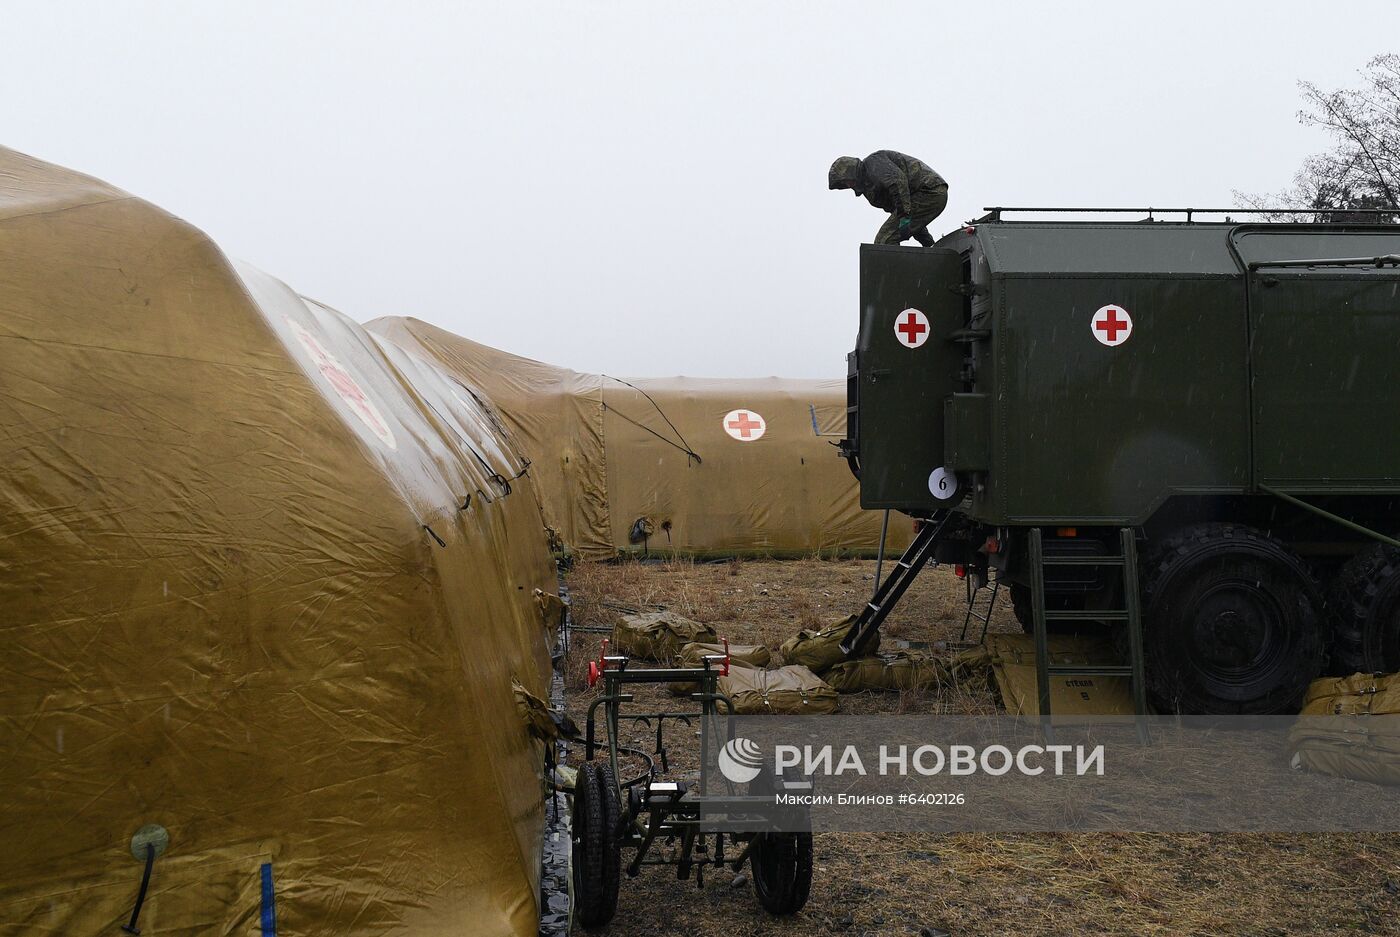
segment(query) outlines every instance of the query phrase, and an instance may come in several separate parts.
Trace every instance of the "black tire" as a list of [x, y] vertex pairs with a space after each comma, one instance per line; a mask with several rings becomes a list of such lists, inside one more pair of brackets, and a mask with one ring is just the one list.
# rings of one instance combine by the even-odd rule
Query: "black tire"
[[604, 820], [607, 834], [604, 838], [603, 892], [605, 903], [609, 909], [608, 919], [614, 915], [617, 903], [621, 873], [621, 808], [620, 797], [611, 766], [607, 761], [598, 764], [598, 781], [602, 795]]
[[1400, 672], [1400, 550], [1378, 543], [1362, 550], [1342, 567], [1329, 592], [1328, 608], [1335, 635], [1332, 653], [1334, 668], [1341, 675], [1363, 672]]
[[1318, 587], [1303, 561], [1277, 541], [1250, 527], [1232, 524], [1202, 524], [1183, 529], [1150, 549], [1143, 565], [1144, 595], [1144, 636], [1148, 689], [1158, 711], [1215, 714], [1267, 714], [1293, 711], [1310, 682], [1321, 673], [1325, 660], [1326, 636]]
[[[573, 899], [575, 920], [585, 929], [604, 925], [612, 919], [616, 911], [619, 852], [616, 822], [607, 823], [606, 790], [613, 790], [610, 784], [605, 788], [601, 781], [601, 773], [597, 764], [589, 762], [581, 766], [575, 783], [572, 828]], [[608, 884], [608, 867], [613, 869], [610, 890]]]
[[813, 850], [812, 833], [761, 833], [756, 835], [750, 853], [751, 872], [755, 892], [761, 906], [770, 913], [776, 915], [791, 915], [801, 910], [809, 898], [813, 864]]
[[796, 913], [804, 907], [809, 898], [814, 865], [814, 854], [812, 834], [808, 832], [800, 832], [795, 834], [796, 865], [791, 913]]

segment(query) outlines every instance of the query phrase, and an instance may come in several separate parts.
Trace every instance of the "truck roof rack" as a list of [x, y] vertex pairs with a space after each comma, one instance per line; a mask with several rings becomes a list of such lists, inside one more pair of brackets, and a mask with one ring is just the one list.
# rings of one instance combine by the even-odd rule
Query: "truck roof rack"
[[1390, 216], [1400, 213], [1400, 209], [1298, 208], [1221, 208], [1165, 208], [1099, 207], [1032, 207], [992, 206], [982, 208], [988, 215], [978, 221], [1001, 221], [1002, 212], [1051, 213], [1100, 213], [1145, 214], [1151, 219], [1155, 213], [1170, 214], [1184, 214], [1186, 222], [1191, 222], [1195, 214], [1335, 214]]

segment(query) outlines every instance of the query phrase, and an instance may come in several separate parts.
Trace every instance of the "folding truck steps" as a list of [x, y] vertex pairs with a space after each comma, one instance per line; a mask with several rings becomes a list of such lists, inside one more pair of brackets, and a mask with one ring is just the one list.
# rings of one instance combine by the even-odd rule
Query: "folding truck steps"
[[[999, 576], [992, 575], [990, 584], [973, 581], [974, 577], [970, 573], [966, 579], [968, 593], [967, 598], [967, 606], [959, 641], [966, 642], [969, 629], [974, 620], [981, 623], [981, 632], [975, 644], [985, 644], [992, 614], [995, 608], [1000, 589], [1001, 582]], [[978, 610], [977, 600], [983, 593], [987, 593], [987, 600], [983, 610]]]
[[[1052, 676], [1122, 677], [1129, 679], [1140, 741], [1147, 743], [1145, 671], [1135, 535], [1131, 528], [1120, 528], [1119, 553], [1100, 556], [1046, 556], [1040, 527], [1028, 531], [1028, 548], [1032, 583], [1033, 629], [1036, 646], [1037, 681], [1040, 719], [1047, 738], [1053, 735], [1050, 680]], [[1130, 660], [1124, 665], [1055, 664], [1051, 662], [1048, 632], [1049, 622], [1121, 622], [1127, 631]], [[1045, 599], [1045, 568], [1068, 566], [1116, 567], [1120, 574], [1125, 608], [1110, 610], [1048, 610]]]
[[873, 597], [861, 611], [840, 645], [841, 650], [848, 658], [860, 656], [887, 616], [932, 556], [938, 537], [951, 514], [946, 512], [938, 523], [926, 522], [921, 526], [913, 541], [895, 564], [889, 576], [879, 584]]

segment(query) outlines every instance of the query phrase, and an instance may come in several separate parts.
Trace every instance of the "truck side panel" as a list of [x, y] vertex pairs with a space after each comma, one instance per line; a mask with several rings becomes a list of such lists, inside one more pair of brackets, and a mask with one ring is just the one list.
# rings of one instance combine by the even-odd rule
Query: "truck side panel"
[[[1250, 478], [1245, 306], [1241, 279], [1221, 276], [1012, 276], [997, 277], [997, 386], [994, 392], [994, 467], [988, 479], [988, 495], [998, 522], [1025, 523], [1064, 521], [1140, 524], [1171, 493], [1242, 492]], [[1110, 347], [1094, 338], [1095, 313], [1111, 303], [1127, 311], [1133, 325], [1126, 341]]]
[[1316, 270], [1262, 270], [1251, 277], [1251, 296], [1255, 472], [1260, 483], [1299, 493], [1400, 491], [1400, 437], [1392, 429], [1400, 413], [1400, 397], [1394, 369], [1400, 344], [1400, 276], [1393, 270], [1320, 268]]

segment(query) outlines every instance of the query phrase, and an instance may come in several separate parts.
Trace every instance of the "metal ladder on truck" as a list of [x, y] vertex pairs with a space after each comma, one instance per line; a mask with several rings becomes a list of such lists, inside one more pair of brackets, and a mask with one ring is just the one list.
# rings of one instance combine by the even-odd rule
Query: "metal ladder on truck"
[[952, 512], [946, 512], [938, 522], [931, 520], [923, 522], [913, 541], [895, 565], [889, 576], [879, 584], [874, 596], [861, 611], [839, 646], [848, 657], [858, 656], [916, 577], [932, 556], [937, 539]]
[[[1131, 527], [1119, 530], [1120, 553], [1100, 556], [1045, 556], [1041, 528], [1029, 530], [1029, 559], [1031, 568], [1034, 636], [1035, 640], [1038, 696], [1041, 725], [1048, 742], [1053, 736], [1050, 681], [1053, 676], [1120, 677], [1128, 678], [1133, 699], [1138, 737], [1145, 745], [1148, 741], [1145, 671], [1135, 535]], [[1054, 664], [1050, 659], [1047, 623], [1055, 621], [1078, 622], [1121, 622], [1127, 630], [1130, 662], [1124, 665]], [[1117, 567], [1120, 571], [1125, 608], [1113, 610], [1047, 610], [1045, 599], [1045, 568], [1068, 566]]]
[[[973, 576], [969, 573], [965, 579], [967, 591], [967, 605], [959, 642], [966, 642], [968, 633], [973, 621], [981, 622], [981, 632], [975, 644], [984, 644], [1000, 590], [1001, 581], [998, 576], [993, 576], [990, 583], [977, 584], [973, 582]], [[977, 610], [977, 599], [984, 592], [988, 593], [985, 609], [982, 613]]]

